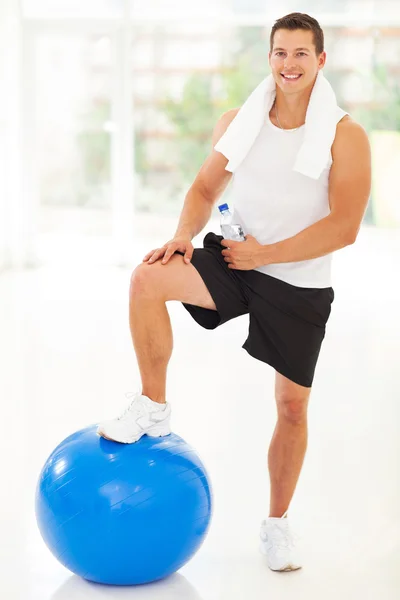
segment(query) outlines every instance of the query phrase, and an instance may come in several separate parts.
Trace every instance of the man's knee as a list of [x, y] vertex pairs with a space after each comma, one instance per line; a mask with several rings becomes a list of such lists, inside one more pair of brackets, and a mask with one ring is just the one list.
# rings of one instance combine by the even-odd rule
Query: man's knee
[[132, 272], [130, 280], [130, 295], [153, 295], [161, 292], [159, 281], [157, 281], [157, 268], [156, 263], [152, 265], [145, 263], [141, 263]]
[[286, 393], [277, 395], [276, 399], [278, 412], [279, 416], [291, 422], [299, 422], [304, 420], [307, 416], [307, 411], [309, 398], [309, 394], [296, 394]]
[[302, 386], [298, 384], [276, 371], [275, 395], [278, 412], [279, 417], [283, 418], [289, 421], [296, 422], [303, 421], [307, 416], [307, 411], [308, 403], [311, 392], [311, 388]]
[[183, 255], [175, 254], [170, 258], [166, 264], [162, 265], [160, 260], [150, 265], [145, 263], [138, 265], [133, 272], [131, 278], [131, 284], [130, 288], [133, 295], [139, 294], [143, 297], [160, 298], [165, 301], [173, 300], [191, 304], [201, 307], [217, 311], [215, 303], [209, 291], [200, 275], [193, 265], [184, 263]]

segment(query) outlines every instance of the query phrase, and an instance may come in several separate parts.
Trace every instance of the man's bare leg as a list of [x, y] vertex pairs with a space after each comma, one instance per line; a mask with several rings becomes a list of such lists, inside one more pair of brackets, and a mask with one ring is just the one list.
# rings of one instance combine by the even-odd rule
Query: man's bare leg
[[173, 346], [173, 337], [170, 319], [166, 304], [162, 297], [149, 297], [139, 294], [130, 294], [130, 305], [129, 318], [131, 334], [136, 354], [142, 382], [142, 394], [159, 403], [166, 403], [166, 380], [168, 364], [172, 354]]
[[308, 429], [307, 412], [311, 389], [298, 385], [276, 371], [275, 382], [275, 394], [278, 414], [278, 418], [268, 452], [268, 463], [270, 478], [270, 517], [281, 517], [288, 509], [296, 488], [303, 464], [306, 452], [308, 440]]
[[155, 402], [166, 403], [166, 389], [167, 369], [173, 348], [173, 336], [170, 318], [166, 304], [167, 300], [177, 300], [216, 310], [216, 306], [201, 277], [192, 264], [185, 264], [181, 255], [173, 255], [165, 265], [158, 261], [151, 265], [145, 264], [140, 265], [133, 273], [130, 287], [129, 320], [131, 333], [142, 381], [142, 394], [147, 396]]

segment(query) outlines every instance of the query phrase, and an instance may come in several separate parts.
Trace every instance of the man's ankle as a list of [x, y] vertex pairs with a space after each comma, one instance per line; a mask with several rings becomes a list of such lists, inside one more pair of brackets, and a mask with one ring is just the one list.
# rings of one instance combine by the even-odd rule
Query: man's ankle
[[165, 404], [166, 402], [165, 396], [155, 395], [151, 395], [147, 393], [144, 391], [142, 391], [142, 395], [146, 396], [147, 397], [154, 402], [158, 404]]

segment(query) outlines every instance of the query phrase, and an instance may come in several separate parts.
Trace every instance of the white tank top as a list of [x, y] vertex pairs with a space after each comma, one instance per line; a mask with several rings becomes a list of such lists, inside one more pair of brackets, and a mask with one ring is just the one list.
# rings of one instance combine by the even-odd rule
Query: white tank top
[[[303, 141], [304, 133], [304, 125], [294, 130], [283, 130], [274, 125], [268, 115], [265, 122], [248, 154], [233, 175], [231, 183], [232, 187], [233, 223], [241, 223], [245, 234], [253, 235], [262, 245], [275, 243], [295, 235], [328, 215], [330, 211], [328, 196], [328, 182], [332, 159], [331, 152], [325, 168], [317, 180], [293, 171], [296, 156]], [[259, 266], [254, 270], [267, 274], [296, 286], [322, 288], [331, 286], [331, 265], [332, 253], [324, 256], [308, 260]], [[338, 107], [337, 123], [348, 113]]]

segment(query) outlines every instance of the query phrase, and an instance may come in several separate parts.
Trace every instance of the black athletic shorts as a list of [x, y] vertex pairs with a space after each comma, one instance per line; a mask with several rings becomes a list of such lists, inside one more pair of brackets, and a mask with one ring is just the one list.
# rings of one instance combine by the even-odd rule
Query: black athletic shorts
[[214, 329], [232, 319], [244, 314], [249, 314], [249, 326], [248, 337], [242, 346], [251, 356], [268, 364], [287, 378], [305, 387], [311, 387], [318, 358], [334, 296], [333, 288], [311, 288], [295, 286], [272, 276], [253, 270], [244, 270], [230, 269], [221, 252], [225, 248], [221, 244], [222, 236], [210, 232], [204, 237], [203, 248], [194, 248], [191, 262], [203, 279], [217, 307], [217, 311], [186, 303], [182, 303], [198, 324], [207, 329]]

